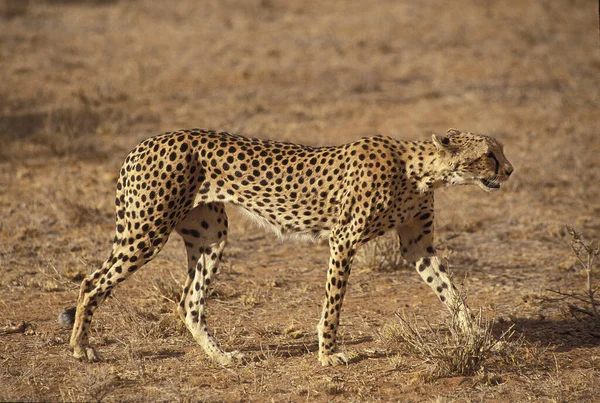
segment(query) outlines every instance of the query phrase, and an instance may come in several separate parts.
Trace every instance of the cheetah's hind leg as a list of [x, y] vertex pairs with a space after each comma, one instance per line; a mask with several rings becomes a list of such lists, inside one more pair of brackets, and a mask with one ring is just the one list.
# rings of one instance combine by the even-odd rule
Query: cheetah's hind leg
[[[73, 351], [73, 357], [90, 362], [98, 361], [99, 358], [93, 348], [89, 346], [89, 332], [94, 312], [110, 294], [113, 288], [155, 257], [167, 241], [169, 236], [151, 238], [142, 236], [136, 242], [134, 247], [129, 247], [128, 243], [120, 242], [116, 239], [113, 245], [113, 251], [100, 268], [84, 279], [82, 283], [76, 308], [70, 308], [62, 312], [59, 316], [59, 321], [69, 326], [72, 322], [73, 328], [70, 340], [70, 345]], [[124, 233], [125, 239], [133, 239], [130, 233]]]
[[217, 272], [222, 253], [226, 243], [228, 223], [223, 203], [198, 204], [175, 229], [182, 237], [186, 246], [188, 265], [188, 274], [178, 309], [179, 315], [197, 342], [202, 347], [209, 357], [222, 365], [229, 366], [243, 359], [243, 354], [236, 351], [226, 352], [222, 349], [209, 330], [206, 323], [205, 306], [209, 291], [209, 287]]

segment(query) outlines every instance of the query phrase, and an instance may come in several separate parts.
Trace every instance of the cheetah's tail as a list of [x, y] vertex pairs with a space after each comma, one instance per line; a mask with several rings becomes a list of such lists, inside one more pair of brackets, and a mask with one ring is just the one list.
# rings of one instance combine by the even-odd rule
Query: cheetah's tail
[[61, 312], [58, 316], [58, 323], [62, 326], [71, 328], [74, 324], [75, 317], [76, 311], [76, 307], [70, 307], [72, 308], [68, 308]]

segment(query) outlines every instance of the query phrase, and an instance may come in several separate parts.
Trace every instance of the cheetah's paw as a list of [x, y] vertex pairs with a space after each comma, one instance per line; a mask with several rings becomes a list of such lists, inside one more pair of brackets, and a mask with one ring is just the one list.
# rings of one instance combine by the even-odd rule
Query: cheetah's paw
[[244, 354], [238, 351], [232, 351], [230, 352], [224, 352], [215, 357], [217, 362], [222, 365], [227, 367], [236, 365], [245, 361], [246, 357]]
[[335, 353], [331, 354], [319, 354], [319, 360], [322, 366], [337, 366], [342, 364], [347, 365], [348, 361], [346, 354], [342, 353]]
[[100, 357], [92, 347], [75, 347], [73, 350], [73, 356], [78, 359], [82, 361], [86, 361], [91, 363], [93, 362], [97, 362], [101, 361]]

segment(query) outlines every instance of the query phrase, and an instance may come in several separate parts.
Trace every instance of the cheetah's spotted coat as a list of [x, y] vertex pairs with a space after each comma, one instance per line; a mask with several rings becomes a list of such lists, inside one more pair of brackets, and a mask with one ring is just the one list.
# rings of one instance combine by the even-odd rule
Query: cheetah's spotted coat
[[[514, 170], [503, 154], [502, 145], [493, 138], [450, 129], [445, 136], [433, 136], [432, 141], [412, 142], [377, 136], [334, 147], [314, 147], [252, 138], [226, 133], [194, 129], [162, 134], [143, 141], [129, 153], [121, 169], [116, 192], [116, 234], [111, 254], [101, 267], [82, 282], [77, 307], [61, 313], [62, 321], [74, 324], [70, 343], [75, 357], [91, 361], [98, 358], [87, 342], [93, 313], [114, 287], [157, 255], [174, 230], [184, 238], [188, 260], [188, 274], [178, 311], [190, 332], [210, 357], [225, 365], [242, 356], [237, 352], [224, 352], [206, 327], [205, 306], [209, 286], [214, 279], [226, 241], [228, 224], [224, 203], [228, 202], [239, 206], [282, 235], [293, 234], [315, 238], [329, 237], [330, 257], [322, 314], [318, 329], [320, 362], [324, 365], [336, 365], [347, 361], [344, 355], [336, 351], [336, 338], [340, 313], [354, 255], [360, 245], [394, 228], [399, 234], [403, 256], [415, 264], [419, 274], [449, 308], [459, 305], [459, 296], [433, 246], [433, 190], [442, 186], [458, 184], [475, 184], [487, 191], [495, 190]], [[463, 317], [469, 313], [465, 306], [460, 313]]]

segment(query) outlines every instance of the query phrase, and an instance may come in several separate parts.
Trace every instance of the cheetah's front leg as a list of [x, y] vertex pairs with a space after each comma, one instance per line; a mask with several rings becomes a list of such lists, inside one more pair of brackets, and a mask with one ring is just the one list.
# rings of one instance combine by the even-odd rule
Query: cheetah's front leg
[[446, 267], [442, 261], [436, 254], [433, 245], [433, 211], [426, 211], [412, 223], [397, 228], [400, 240], [403, 255], [405, 259], [415, 265], [416, 270], [421, 277], [434, 291], [439, 298], [456, 318], [462, 331], [469, 335], [476, 330], [476, 326], [471, 319], [471, 313], [463, 297], [452, 283]]
[[342, 305], [350, 272], [351, 261], [354, 255], [355, 241], [339, 233], [334, 231], [330, 237], [330, 258], [327, 278], [325, 298], [323, 306], [321, 319], [317, 327], [319, 339], [319, 360], [323, 366], [333, 366], [347, 363], [347, 358], [345, 354], [337, 351], [337, 332]]
[[433, 255], [420, 258], [415, 265], [417, 271], [421, 277], [435, 292], [439, 298], [446, 306], [457, 321], [462, 331], [469, 335], [474, 329], [474, 324], [471, 319], [471, 313], [463, 297], [449, 278], [446, 267], [438, 256]]

